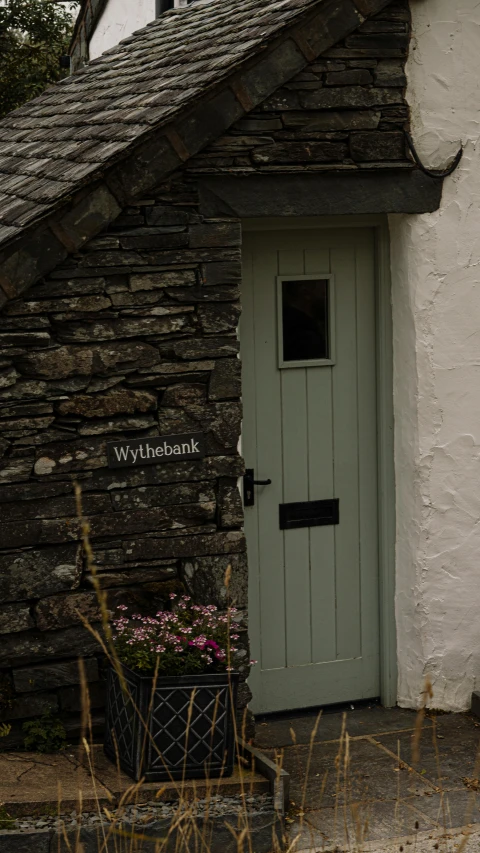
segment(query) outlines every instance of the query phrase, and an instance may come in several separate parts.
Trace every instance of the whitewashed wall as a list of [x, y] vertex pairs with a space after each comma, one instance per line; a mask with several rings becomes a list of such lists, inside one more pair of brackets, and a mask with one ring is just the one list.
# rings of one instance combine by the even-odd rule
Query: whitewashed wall
[[[107, 5], [99, 21], [89, 44], [89, 58], [94, 59], [110, 48], [114, 46], [137, 30], [142, 28], [155, 19], [156, 0], [109, 0]], [[180, 8], [188, 5], [188, 0], [175, 0], [175, 7]]]
[[[94, 59], [110, 48], [114, 46], [137, 30], [142, 28], [155, 19], [156, 15], [156, 0], [109, 0], [107, 5], [99, 21], [89, 44], [89, 59]], [[175, 8], [181, 8], [189, 5], [189, 0], [175, 0], [174, 4]]]
[[391, 217], [395, 380], [397, 511], [397, 615], [400, 705], [417, 706], [426, 674], [432, 678], [434, 694], [431, 705], [451, 711], [469, 708], [471, 690], [480, 687], [480, 6], [477, 0], [411, 0], [414, 36], [408, 67], [408, 98], [413, 112], [413, 135], [426, 165], [441, 167], [455, 154], [461, 140], [465, 145], [464, 159], [456, 173], [445, 181], [441, 210], [431, 215]]
[[114, 46], [137, 30], [142, 28], [155, 19], [155, 0], [109, 0], [105, 9], [99, 20], [89, 44], [89, 57], [92, 61], [104, 52]]

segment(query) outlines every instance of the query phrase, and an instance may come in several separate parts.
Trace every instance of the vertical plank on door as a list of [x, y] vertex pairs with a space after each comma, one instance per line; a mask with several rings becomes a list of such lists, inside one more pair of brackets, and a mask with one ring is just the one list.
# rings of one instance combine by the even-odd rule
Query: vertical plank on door
[[280, 376], [277, 367], [277, 329], [275, 288], [278, 262], [275, 243], [265, 235], [259, 234], [254, 238], [254, 273], [253, 277], [255, 332], [255, 374], [252, 380], [255, 384], [257, 419], [257, 467], [255, 471], [256, 479], [272, 479], [271, 486], [255, 488], [256, 513], [262, 519], [259, 528], [260, 599], [260, 612], [261, 624], [269, 628], [262, 630], [261, 643], [261, 669], [286, 667], [285, 587], [283, 539], [279, 536], [278, 507], [282, 500], [282, 432], [281, 419], [277, 416], [272, 421], [272, 413], [281, 413], [281, 399]]
[[[308, 440], [308, 500], [321, 500], [335, 497], [333, 469], [332, 367], [323, 366], [308, 368], [307, 373]], [[311, 618], [312, 634], [312, 644], [311, 657], [313, 663], [336, 659], [336, 602], [335, 579], [335, 539], [333, 526], [310, 527]], [[327, 236], [305, 232], [305, 273], [330, 273], [330, 256]]]
[[[289, 666], [311, 663], [310, 577], [309, 531], [308, 527], [284, 531], [286, 585], [287, 662]], [[284, 502], [288, 503], [308, 500], [308, 462], [306, 453], [299, 453], [297, 449], [306, 447], [308, 439], [307, 414], [306, 370], [302, 368], [282, 371], [282, 388], [284, 439]]]
[[[366, 661], [377, 654], [379, 629], [378, 585], [378, 523], [377, 500], [376, 394], [375, 309], [375, 292], [372, 283], [375, 277], [374, 258], [374, 240], [372, 232], [368, 232], [361, 240], [356, 239], [357, 323], [357, 371], [359, 392], [358, 403], [358, 417], [359, 445], [362, 449], [359, 458], [360, 553], [362, 587], [361, 591], [362, 637], [362, 655]], [[370, 688], [372, 695], [379, 691], [378, 670], [375, 679]]]
[[[284, 531], [287, 659], [288, 666], [304, 665], [311, 662], [310, 585], [309, 532], [306, 528]], [[289, 368], [281, 370], [283, 441], [283, 503], [308, 500], [308, 461], [306, 451], [308, 437], [306, 372], [304, 368]], [[304, 274], [304, 250], [280, 250], [279, 255], [279, 275]]]
[[[255, 385], [251, 378], [256, 376], [255, 355], [253, 282], [254, 268], [254, 256], [252, 235], [246, 233], [244, 237], [243, 247], [242, 294], [242, 312], [240, 322], [240, 337], [241, 343], [243, 415], [242, 426], [242, 452], [249, 466], [257, 466], [256, 419], [257, 421]], [[261, 637], [260, 628], [261, 624], [260, 601], [260, 566], [258, 548], [259, 519], [255, 510], [247, 509], [244, 514], [249, 580], [248, 610], [249, 616], [249, 638], [252, 657], [261, 661]], [[259, 693], [261, 688], [260, 665], [252, 668], [249, 681], [253, 693]]]
[[345, 235], [345, 245], [331, 248], [332, 271], [336, 281], [337, 347], [336, 363], [333, 374], [334, 438], [334, 462], [336, 494], [339, 499], [340, 524], [335, 527], [337, 615], [336, 625], [337, 659], [355, 658], [361, 656], [360, 581], [359, 548], [358, 441], [357, 368], [356, 277], [355, 255], [351, 242], [351, 234]]

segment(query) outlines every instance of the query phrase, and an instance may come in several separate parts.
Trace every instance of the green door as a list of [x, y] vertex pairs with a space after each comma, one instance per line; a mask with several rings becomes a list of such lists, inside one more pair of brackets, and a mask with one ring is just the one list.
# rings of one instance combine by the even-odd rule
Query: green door
[[244, 232], [243, 311], [241, 329], [244, 410], [243, 453], [247, 468], [254, 470], [255, 480], [271, 479], [271, 485], [254, 486], [254, 505], [244, 508], [249, 562], [249, 613], [252, 656], [258, 660], [250, 679], [255, 714], [379, 696], [379, 616], [377, 490], [374, 232], [368, 228], [314, 229]]

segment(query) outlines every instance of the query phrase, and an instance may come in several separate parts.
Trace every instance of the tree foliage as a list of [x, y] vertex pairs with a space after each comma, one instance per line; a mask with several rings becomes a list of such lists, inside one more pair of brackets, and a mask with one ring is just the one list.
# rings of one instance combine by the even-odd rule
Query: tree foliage
[[54, 0], [4, 0], [0, 7], [0, 117], [39, 94], [49, 85], [68, 73], [60, 67], [60, 57], [67, 53], [74, 22], [75, 2], [59, 3]]

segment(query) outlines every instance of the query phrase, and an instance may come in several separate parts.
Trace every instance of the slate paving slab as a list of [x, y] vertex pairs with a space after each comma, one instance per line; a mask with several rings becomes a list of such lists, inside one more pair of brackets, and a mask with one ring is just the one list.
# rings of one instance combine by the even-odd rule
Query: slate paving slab
[[[351, 737], [359, 737], [381, 733], [414, 729], [417, 712], [399, 708], [387, 709], [375, 704], [366, 706], [362, 705], [351, 709], [346, 708], [346, 729]], [[256, 728], [256, 744], [260, 749], [285, 746], [291, 746], [293, 742], [291, 733], [293, 730], [296, 744], [309, 744], [318, 716], [318, 711], [294, 715], [289, 715], [258, 721]], [[340, 739], [344, 711], [334, 713], [322, 713], [315, 736], [315, 742], [322, 742]], [[431, 722], [427, 717], [425, 727], [431, 727]]]
[[85, 767], [72, 765], [67, 754], [44, 755], [36, 753], [0, 753], [0, 801], [11, 816], [43, 814], [47, 811], [56, 813], [60, 798], [63, 809], [72, 810], [76, 808], [81, 794], [84, 810], [97, 809], [96, 800], [97, 794], [101, 805], [110, 805], [112, 798], [110, 792], [99, 782], [94, 783]]
[[366, 845], [362, 853], [399, 853], [401, 846], [406, 851], [412, 851], [412, 853], [457, 853], [477, 853], [480, 849], [480, 829], [477, 825], [474, 830], [467, 833], [463, 830], [453, 833], [446, 834], [442, 831], [435, 833], [419, 833], [401, 840], [376, 842]]
[[[373, 741], [364, 739], [350, 741], [350, 754], [347, 773], [344, 772], [344, 752], [340, 753], [338, 743], [332, 742], [321, 744], [314, 744], [312, 748], [306, 746], [288, 747], [283, 750], [283, 767], [291, 776], [290, 790], [292, 799], [297, 806], [302, 802], [305, 790], [305, 805], [310, 809], [315, 809], [341, 802], [350, 802], [370, 800], [394, 800], [399, 796], [403, 798], [422, 793], [427, 790], [432, 790], [432, 785], [413, 770], [404, 766], [400, 767], [394, 757], [383, 750]], [[339, 757], [340, 771], [337, 767], [337, 755]]]
[[[453, 853], [455, 845], [452, 834], [480, 826], [480, 794], [467, 788], [466, 779], [476, 788], [475, 776], [480, 776], [480, 761], [476, 762], [480, 739], [480, 724], [468, 714], [431, 715], [423, 721], [420, 740], [420, 761], [413, 767], [412, 744], [417, 718], [417, 713], [396, 708], [386, 710], [374, 705], [346, 711], [346, 726], [349, 736], [348, 770], [345, 774], [345, 748], [340, 743], [343, 715], [341, 711], [322, 715], [312, 747], [310, 741], [318, 714], [307, 713], [261, 720], [257, 728], [257, 742], [291, 774], [291, 792], [290, 839], [297, 851], [350, 851], [359, 849], [360, 837], [365, 851], [409, 850]], [[480, 850], [480, 843], [476, 849], [470, 841], [465, 850]]]
[[419, 832], [433, 831], [439, 827], [434, 819], [418, 812], [415, 806], [415, 797], [404, 801], [356, 803], [346, 807], [323, 809], [308, 813], [304, 821], [295, 823], [290, 830], [290, 837], [298, 839], [295, 844], [295, 850], [307, 849], [329, 850], [336, 845], [343, 847], [360, 847], [366, 842], [414, 835]]
[[480, 823], [480, 798], [478, 793], [463, 789], [448, 791], [416, 798], [416, 808], [440, 826], [448, 830]]
[[445, 737], [449, 734], [452, 736], [462, 736], [469, 733], [473, 735], [476, 733], [480, 740], [480, 722], [476, 717], [469, 713], [452, 714], [441, 714], [435, 715], [435, 724], [439, 734]]
[[[458, 731], [454, 726], [450, 730], [445, 727], [439, 727], [435, 740], [423, 732], [419, 747], [419, 760], [417, 769], [423, 776], [434, 784], [439, 785], [446, 790], [464, 787], [463, 779], [472, 777], [480, 772], [480, 766], [475, 770], [480, 739], [479, 731], [465, 727]], [[374, 740], [380, 745], [401, 756], [404, 761], [413, 764], [412, 753], [412, 733], [399, 733], [394, 735], [377, 736]]]
[[441, 829], [431, 828], [425, 831], [415, 830], [412, 834], [383, 838], [370, 838], [359, 844], [353, 836], [345, 837], [337, 835], [337, 842], [313, 830], [303, 827], [302, 832], [297, 834], [294, 846], [295, 853], [342, 853], [402, 853], [402, 851], [414, 853], [457, 853], [461, 849], [462, 853], [477, 853], [480, 848], [480, 827], [477, 825], [466, 830], [462, 829], [446, 833]]

